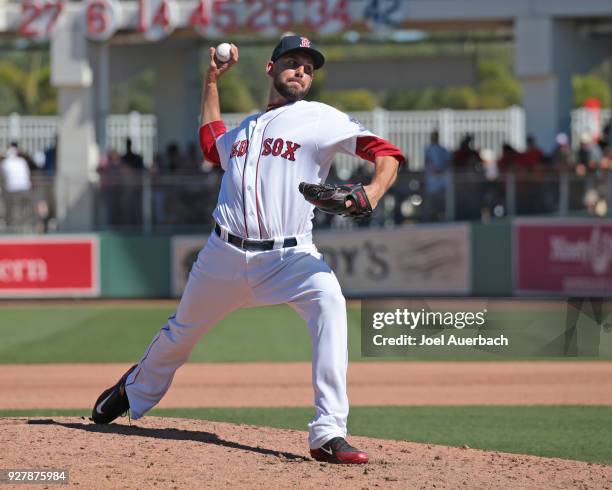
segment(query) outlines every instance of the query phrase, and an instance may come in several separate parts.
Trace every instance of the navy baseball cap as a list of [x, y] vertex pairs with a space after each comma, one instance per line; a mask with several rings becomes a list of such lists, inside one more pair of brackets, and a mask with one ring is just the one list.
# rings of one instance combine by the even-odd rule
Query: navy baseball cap
[[294, 35], [283, 37], [274, 49], [270, 60], [274, 62], [282, 56], [290, 52], [299, 51], [305, 52], [313, 58], [314, 64], [314, 69], [319, 69], [324, 65], [325, 59], [323, 55], [314, 45], [311, 40], [306, 37]]

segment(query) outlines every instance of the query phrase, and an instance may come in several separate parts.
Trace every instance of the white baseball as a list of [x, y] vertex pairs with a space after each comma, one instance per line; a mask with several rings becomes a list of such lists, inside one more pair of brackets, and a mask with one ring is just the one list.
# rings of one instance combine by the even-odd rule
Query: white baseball
[[220, 43], [216, 48], [215, 55], [218, 60], [224, 63], [230, 60], [231, 56], [231, 45], [228, 43]]

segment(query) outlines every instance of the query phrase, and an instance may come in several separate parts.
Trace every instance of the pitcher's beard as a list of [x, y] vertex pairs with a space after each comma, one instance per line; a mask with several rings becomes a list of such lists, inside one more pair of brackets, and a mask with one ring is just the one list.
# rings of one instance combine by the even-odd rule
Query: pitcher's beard
[[307, 94], [310, 88], [308, 88], [303, 91], [291, 85], [285, 85], [279, 80], [274, 80], [274, 86], [277, 92], [284, 98], [291, 102], [295, 102], [303, 99]]

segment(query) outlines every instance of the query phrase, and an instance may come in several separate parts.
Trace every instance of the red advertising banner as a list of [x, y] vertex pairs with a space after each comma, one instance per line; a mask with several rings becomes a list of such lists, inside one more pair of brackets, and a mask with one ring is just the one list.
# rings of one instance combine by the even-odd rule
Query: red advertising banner
[[59, 297], [91, 297], [100, 295], [99, 276], [99, 254], [98, 237], [91, 235], [70, 236], [12, 237], [0, 237], [0, 298]]
[[519, 294], [548, 294], [568, 296], [612, 296], [612, 220], [577, 219], [573, 220], [552, 219], [547, 221], [539, 220], [516, 220], [514, 228], [514, 252], [515, 292]]

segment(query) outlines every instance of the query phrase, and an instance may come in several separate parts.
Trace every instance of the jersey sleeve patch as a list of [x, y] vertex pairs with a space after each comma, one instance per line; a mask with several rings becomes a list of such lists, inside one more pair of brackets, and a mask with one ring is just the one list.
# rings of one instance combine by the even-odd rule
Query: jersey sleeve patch
[[362, 159], [374, 162], [376, 157], [381, 156], [392, 156], [396, 158], [400, 164], [405, 163], [406, 159], [399, 148], [384, 139], [374, 136], [361, 136], [356, 138], [356, 148], [355, 153]]
[[221, 136], [226, 133], [226, 128], [223, 121], [215, 121], [202, 125], [199, 130], [199, 139], [201, 148], [205, 158], [207, 160], [218, 166], [221, 165], [219, 154], [216, 145], [216, 140]]
[[367, 131], [365, 127], [357, 118], [349, 116], [349, 121], [356, 125], [360, 131]]

